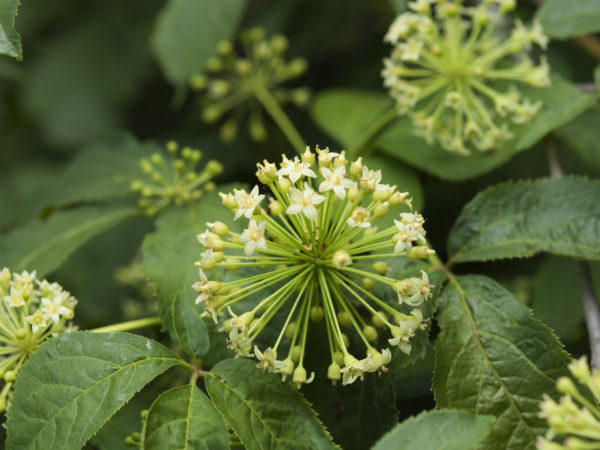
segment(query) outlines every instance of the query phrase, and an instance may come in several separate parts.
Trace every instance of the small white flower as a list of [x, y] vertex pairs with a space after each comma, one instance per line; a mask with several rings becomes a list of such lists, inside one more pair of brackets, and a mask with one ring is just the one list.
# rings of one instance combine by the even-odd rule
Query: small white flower
[[353, 212], [350, 218], [347, 220], [346, 225], [350, 227], [368, 228], [371, 226], [370, 219], [370, 212], [366, 208], [362, 207], [356, 207]]
[[320, 166], [329, 167], [333, 158], [341, 156], [339, 154], [334, 152], [330, 152], [328, 148], [322, 149], [317, 148], [316, 151], [318, 154], [318, 161]]
[[325, 179], [319, 186], [319, 192], [324, 192], [332, 190], [340, 200], [344, 200], [346, 193], [346, 189], [349, 189], [355, 186], [355, 182], [345, 178], [346, 173], [344, 165], [340, 165], [333, 170], [333, 171], [326, 167], [321, 167], [320, 171]]
[[245, 247], [245, 252], [246, 256], [250, 256], [254, 251], [255, 249], [262, 250], [267, 250], [267, 246], [265, 238], [265, 234], [266, 222], [257, 223], [254, 219], [250, 219], [248, 226], [242, 233], [240, 236], [240, 241], [246, 244]]
[[310, 168], [310, 164], [302, 162], [296, 156], [293, 161], [285, 160], [282, 164], [282, 168], [277, 171], [276, 174], [278, 176], [288, 176], [291, 182], [295, 183], [303, 176], [311, 177], [312, 178], [316, 178], [316, 174]]
[[256, 184], [249, 195], [245, 190], [234, 190], [234, 197], [238, 204], [238, 208], [235, 213], [234, 220], [236, 220], [243, 215], [246, 219], [251, 219], [255, 209], [266, 195], [259, 195], [259, 189]]
[[318, 213], [315, 206], [325, 201], [325, 197], [315, 192], [305, 184], [304, 186], [304, 190], [300, 190], [292, 187], [289, 192], [290, 196], [292, 202], [285, 212], [288, 214], [297, 214], [301, 212], [310, 220], [316, 221], [318, 217]]
[[360, 182], [361, 188], [367, 192], [372, 192], [376, 190], [382, 190], [387, 188], [386, 186], [379, 183], [382, 177], [381, 170], [371, 170], [366, 166], [364, 165], [362, 175], [359, 180]]
[[229, 339], [227, 340], [228, 348], [235, 352], [237, 355], [247, 357], [251, 356], [250, 352], [252, 343], [252, 339], [248, 338], [245, 333], [245, 330], [239, 331], [241, 330], [237, 328], [233, 328], [229, 334]]
[[25, 319], [27, 322], [31, 324], [32, 330], [35, 334], [39, 329], [45, 329], [47, 325], [46, 321], [47, 317], [39, 310], [32, 315], [26, 316]]
[[342, 381], [344, 385], [350, 384], [360, 377], [362, 379], [364, 375], [365, 369], [364, 363], [360, 361], [348, 353], [344, 358], [344, 366], [340, 371], [343, 375]]
[[270, 347], [266, 349], [264, 353], [260, 351], [256, 345], [254, 347], [254, 351], [256, 358], [260, 361], [257, 367], [265, 369], [271, 372], [278, 372], [282, 369], [287, 367], [288, 363], [284, 361], [277, 360], [277, 352]]
[[399, 304], [405, 303], [412, 306], [418, 306], [430, 297], [431, 297], [431, 289], [435, 287], [430, 283], [426, 272], [421, 270], [422, 278], [413, 277], [397, 282], [395, 287], [398, 295]]
[[68, 313], [72, 310], [62, 305], [62, 298], [55, 299], [41, 298], [42, 305], [41, 312], [48, 317], [56, 324], [60, 321], [60, 316]]
[[195, 300], [195, 304], [206, 303], [211, 296], [211, 292], [208, 283], [209, 281], [202, 269], [199, 269], [199, 276], [201, 281], [193, 284], [192, 287], [199, 295]]
[[25, 305], [25, 301], [21, 292], [14, 287], [10, 287], [10, 295], [4, 297], [4, 301], [11, 307], [20, 307]]

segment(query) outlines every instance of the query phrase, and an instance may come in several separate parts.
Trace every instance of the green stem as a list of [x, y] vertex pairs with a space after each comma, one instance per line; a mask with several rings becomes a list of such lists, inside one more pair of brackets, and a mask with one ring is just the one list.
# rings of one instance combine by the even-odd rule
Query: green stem
[[355, 158], [361, 154], [369, 143], [388, 125], [396, 118], [399, 117], [394, 104], [376, 119], [349, 149], [349, 158]]
[[298, 154], [301, 155], [305, 151], [306, 145], [304, 140], [286, 114], [270, 93], [263, 85], [253, 91], [256, 97], [279, 127], [290, 142]]
[[159, 317], [151, 317], [149, 318], [139, 319], [131, 321], [119, 323], [89, 330], [89, 331], [98, 333], [117, 332], [127, 331], [151, 326], [160, 325], [162, 321]]

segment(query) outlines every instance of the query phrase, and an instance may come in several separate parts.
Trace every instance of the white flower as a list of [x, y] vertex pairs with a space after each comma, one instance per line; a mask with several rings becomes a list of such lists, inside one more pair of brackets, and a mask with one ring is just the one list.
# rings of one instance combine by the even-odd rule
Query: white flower
[[385, 349], [380, 353], [374, 349], [371, 349], [368, 353], [366, 358], [360, 361], [363, 364], [365, 371], [371, 373], [378, 371], [386, 371], [388, 370], [386, 366], [391, 360], [391, 353], [389, 349]]
[[363, 207], [356, 207], [353, 212], [350, 218], [347, 220], [346, 225], [350, 227], [355, 227], [368, 228], [372, 225], [369, 221], [370, 217], [370, 212]]
[[295, 183], [303, 176], [311, 177], [312, 178], [316, 178], [316, 174], [310, 168], [310, 164], [302, 162], [296, 156], [293, 161], [286, 160], [282, 163], [281, 167], [276, 173], [277, 176], [288, 176], [291, 182]]
[[25, 301], [21, 292], [14, 287], [10, 287], [10, 295], [4, 297], [4, 301], [7, 302], [8, 305], [12, 307], [20, 307], [25, 305]]
[[201, 281], [193, 284], [192, 287], [199, 295], [195, 300], [195, 304], [203, 303], [207, 302], [211, 295], [211, 290], [209, 286], [209, 281], [202, 269], [199, 269], [199, 276]]
[[346, 189], [349, 189], [355, 186], [355, 182], [345, 178], [345, 167], [342, 165], [335, 168], [333, 171], [326, 167], [321, 167], [320, 171], [325, 179], [319, 186], [319, 192], [324, 192], [332, 190], [340, 200], [344, 200], [346, 193]]
[[343, 377], [342, 379], [343, 385], [351, 384], [358, 378], [363, 378], [365, 370], [364, 363], [358, 360], [350, 354], [346, 354], [344, 358], [344, 362], [345, 366], [341, 370]]
[[234, 220], [236, 220], [243, 215], [244, 217], [248, 219], [252, 218], [253, 213], [255, 209], [266, 195], [259, 195], [259, 189], [256, 184], [249, 195], [245, 190], [234, 190], [234, 197], [238, 204], [238, 208], [235, 213]]
[[367, 166], [364, 165], [362, 175], [359, 180], [362, 189], [368, 193], [377, 190], [382, 190], [388, 188], [384, 185], [380, 184], [379, 183], [382, 177], [381, 170], [369, 170]]
[[237, 355], [247, 357], [251, 356], [250, 354], [252, 339], [248, 338], [244, 330], [240, 331], [238, 328], [233, 328], [229, 334], [229, 339], [227, 340], [228, 348], [235, 352]]
[[325, 197], [315, 192], [305, 184], [304, 186], [304, 190], [300, 190], [292, 187], [289, 192], [292, 204], [287, 208], [286, 213], [289, 214], [297, 214], [301, 212], [310, 220], [316, 221], [318, 217], [318, 213], [315, 206], [325, 201]]
[[413, 277], [397, 282], [395, 286], [398, 296], [399, 304], [405, 303], [412, 306], [417, 306], [430, 297], [431, 297], [431, 289], [435, 287], [430, 283], [426, 272], [421, 270], [422, 278]]
[[254, 219], [250, 219], [248, 226], [242, 233], [240, 236], [240, 241], [246, 244], [245, 247], [245, 252], [246, 256], [250, 256], [254, 251], [255, 249], [262, 250], [267, 250], [267, 246], [265, 238], [265, 232], [266, 222], [257, 223]]
[[32, 330], [35, 334], [40, 328], [46, 328], [47, 325], [46, 320], [46, 316], [39, 310], [32, 315], [24, 317], [26, 321], [31, 324]]
[[260, 361], [257, 367], [265, 369], [271, 372], [278, 372], [282, 369], [287, 367], [288, 363], [284, 361], [277, 360], [277, 352], [270, 347], [266, 349], [264, 353], [261, 352], [255, 344], [254, 351], [256, 358]]
[[51, 319], [55, 324], [58, 324], [61, 315], [67, 314], [72, 310], [62, 305], [62, 299], [60, 298], [53, 300], [46, 298], [42, 298], [41, 301], [43, 305], [41, 309], [41, 312]]
[[420, 242], [424, 244], [426, 243], [425, 236], [424, 238], [425, 231], [422, 226], [422, 217], [419, 215], [405, 213], [408, 218], [409, 219], [400, 221], [394, 219], [394, 222], [399, 232], [393, 237], [397, 240], [394, 249], [394, 255], [407, 252], [411, 250], [413, 243]]

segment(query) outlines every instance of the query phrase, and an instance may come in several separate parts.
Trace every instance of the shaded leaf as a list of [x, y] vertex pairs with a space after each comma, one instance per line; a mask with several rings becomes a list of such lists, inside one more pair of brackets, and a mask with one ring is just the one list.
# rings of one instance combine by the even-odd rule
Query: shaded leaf
[[198, 357], [203, 355], [209, 350], [209, 337], [204, 320], [200, 316], [204, 310], [192, 302], [192, 297], [182, 294], [175, 296], [172, 305], [173, 330], [178, 340], [189, 354]]
[[320, 449], [334, 448], [331, 438], [318, 419], [315, 412], [292, 384], [282, 382], [279, 374], [261, 373], [252, 360], [230, 359], [221, 362], [214, 367], [212, 372], [219, 378], [209, 377], [205, 378], [207, 390], [213, 402], [247, 449], [287, 448]]
[[190, 384], [169, 390], [158, 397], [150, 408], [143, 433], [141, 449], [150, 450], [200, 449], [215, 450], [229, 448], [229, 435], [222, 418], [205, 394], [194, 384]]
[[178, 357], [161, 344], [142, 337], [125, 333], [110, 333], [72, 332], [62, 334], [45, 342], [20, 369], [7, 419], [8, 436], [6, 445], [8, 449], [46, 449], [50, 448], [79, 449], [122, 406], [141, 388], [158, 375], [178, 363]]
[[481, 261], [504, 258], [527, 257], [543, 251], [571, 257], [595, 260], [600, 259], [600, 204], [597, 200], [600, 196], [600, 182], [578, 177], [566, 177], [558, 179], [545, 178], [532, 181], [499, 184], [478, 194], [463, 210], [452, 228], [448, 240], [449, 252], [454, 262]]
[[78, 203], [100, 201], [125, 197], [132, 195], [130, 185], [133, 180], [143, 176], [139, 163], [141, 158], [148, 157], [154, 152], [160, 151], [160, 147], [152, 143], [143, 143], [128, 135], [121, 135], [91, 145], [78, 154], [63, 172], [39, 189], [33, 203], [31, 209], [33, 213], [37, 213], [44, 208], [59, 208]]
[[532, 317], [530, 310], [519, 302], [507, 291], [491, 279], [483, 276], [464, 276], [453, 280], [446, 288], [443, 294], [443, 302], [438, 317], [441, 332], [436, 345], [435, 370], [433, 385], [437, 406], [441, 408], [461, 408], [480, 414], [490, 414], [498, 418], [490, 434], [479, 448], [503, 448], [534, 449], [536, 437], [544, 432], [547, 426], [545, 420], [538, 417], [540, 404], [543, 394], [553, 394], [556, 379], [566, 373], [566, 366], [570, 360], [559, 341], [548, 328]]
[[246, 5], [246, 0], [170, 0], [160, 13], [151, 39], [152, 45], [158, 61], [166, 77], [174, 84], [180, 85], [186, 84], [193, 75], [200, 73], [204, 70], [208, 58], [215, 55], [218, 42], [231, 39]]
[[[194, 264], [201, 256], [202, 247], [198, 242], [196, 236], [207, 229], [206, 222], [222, 221], [229, 224], [235, 231], [243, 225], [239, 222], [231, 224], [232, 214], [228, 209], [221, 205], [221, 200], [215, 192], [208, 192], [202, 200], [189, 207], [171, 208], [160, 215], [156, 222], [156, 232], [146, 235], [142, 247], [143, 252], [142, 269], [145, 277], [156, 286], [156, 292], [159, 302], [159, 313], [163, 321], [163, 326], [170, 331], [174, 338], [179, 338], [175, 331], [174, 312], [177, 311], [179, 333], [197, 326], [203, 337], [205, 327], [199, 315], [204, 309], [194, 304], [197, 294], [191, 287], [193, 283], [199, 280], [198, 269]], [[192, 308], [200, 313], [186, 316], [187, 325], [180, 321], [182, 313], [190, 312]], [[192, 335], [182, 336], [182, 345], [186, 346]], [[227, 193], [231, 186], [221, 186], [220, 189]], [[185, 348], [190, 351], [200, 350], [205, 347], [190, 348]], [[179, 305], [174, 305], [176, 298]]]
[[20, 61], [22, 60], [22, 46], [20, 37], [14, 27], [15, 19], [17, 15], [17, 9], [19, 5], [19, 0], [0, 0], [0, 54], [8, 55], [15, 58]]
[[441, 449], [448, 450], [470, 450], [475, 449], [477, 445], [489, 432], [491, 427], [495, 420], [494, 416], [481, 415], [477, 416], [465, 411], [455, 410], [439, 410], [424, 412], [417, 416], [410, 418], [398, 425], [391, 431], [381, 438], [372, 449], [377, 450], [437, 450]]
[[541, 23], [545, 34], [553, 38], [564, 39], [600, 31], [600, 2], [593, 0], [581, 0], [566, 2], [562, 0], [545, 0], [537, 12], [537, 16]]
[[114, 207], [85, 207], [57, 212], [45, 221], [37, 220], [31, 222], [0, 237], [0, 253], [3, 264], [15, 271], [26, 270], [36, 270], [38, 278], [42, 278], [56, 269], [76, 250], [93, 237], [122, 221], [134, 215], [136, 210], [132, 208]]
[[568, 144], [568, 147], [578, 153], [582, 160], [588, 165], [600, 170], [600, 145], [597, 144], [600, 142], [600, 130], [598, 126], [600, 122], [600, 106], [595, 106], [581, 115], [571, 122], [557, 130], [557, 135]]

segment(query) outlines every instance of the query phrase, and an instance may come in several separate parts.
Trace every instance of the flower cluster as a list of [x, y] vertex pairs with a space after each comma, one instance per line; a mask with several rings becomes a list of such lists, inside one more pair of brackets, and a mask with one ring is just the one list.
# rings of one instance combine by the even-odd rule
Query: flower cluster
[[140, 162], [141, 169], [147, 176], [146, 180], [138, 179], [131, 182], [131, 189], [141, 195], [139, 205], [149, 215], [153, 215], [172, 203], [179, 205], [197, 200], [203, 195], [203, 191], [213, 191], [216, 185], [210, 180], [223, 172], [223, 165], [215, 160], [208, 161], [201, 172], [197, 171], [197, 167], [202, 155], [200, 151], [186, 147], [179, 149], [177, 142], [171, 141], [166, 144], [168, 156], [167, 160], [161, 153], [155, 153], [149, 158], [143, 158]]
[[537, 20], [529, 28], [517, 20], [509, 36], [502, 36], [506, 13], [515, 8], [516, 0], [483, 0], [475, 6], [464, 6], [461, 1], [416, 0], [408, 4], [413, 11], [397, 16], [383, 40], [394, 46], [390, 57], [385, 59], [382, 74], [385, 85], [396, 102], [399, 115], [410, 114], [417, 133], [430, 143], [436, 140], [449, 152], [468, 155], [472, 146], [482, 151], [494, 149], [513, 136], [507, 124], [509, 119], [516, 124], [528, 123], [537, 113], [542, 104], [523, 97], [517, 84], [524, 83], [538, 88], [550, 85], [549, 68], [545, 58], [536, 64], [527, 53], [534, 44], [545, 50], [548, 40]]
[[41, 342], [50, 336], [68, 329], [66, 322], [74, 317], [74, 308], [77, 302], [73, 297], [58, 284], [37, 280], [35, 272], [12, 273], [8, 268], [3, 268], [0, 273], [0, 376], [5, 383], [0, 394], [0, 411], [5, 411], [10, 390], [19, 369], [28, 356], [36, 350]]
[[258, 27], [241, 31], [240, 42], [243, 54], [239, 57], [232, 43], [225, 41], [219, 43], [217, 47], [219, 57], [210, 58], [207, 64], [208, 75], [196, 75], [189, 81], [192, 89], [205, 91], [202, 100], [204, 122], [213, 123], [232, 110], [231, 115], [223, 124], [220, 130], [221, 138], [227, 142], [235, 138], [239, 125], [247, 114], [249, 120], [248, 125], [250, 136], [257, 141], [265, 140], [266, 133], [262, 115], [262, 107], [269, 109], [273, 102], [283, 104], [290, 102], [302, 107], [309, 101], [309, 91], [305, 88], [288, 89], [278, 86], [282, 83], [300, 76], [306, 71], [307, 65], [303, 58], [295, 58], [288, 62], [283, 58], [289, 43], [284, 36], [277, 34], [266, 40], [264, 30]]
[[[426, 245], [423, 216], [415, 212], [401, 212], [391, 226], [380, 229], [373, 222], [385, 217], [392, 208], [412, 208], [409, 193], [398, 191], [396, 187], [381, 183], [382, 171], [369, 169], [360, 159], [349, 163], [343, 151], [338, 154], [316, 147], [316, 155], [308, 147], [300, 158], [289, 159], [284, 155], [279, 165], [266, 161], [258, 165], [257, 178], [268, 189], [235, 190], [229, 194], [220, 193], [224, 205], [234, 213], [234, 219], [247, 219], [247, 227], [238, 235], [222, 222], [208, 223], [208, 229], [197, 237], [206, 249], [200, 262], [200, 281], [192, 285], [198, 294], [196, 302], [205, 304], [206, 311], [216, 322], [225, 309], [229, 315], [221, 328], [229, 334], [228, 345], [239, 356], [255, 356], [259, 361], [258, 366], [291, 378], [298, 386], [311, 381], [304, 366], [309, 323], [325, 323], [331, 359], [327, 375], [333, 382], [342, 379], [344, 384], [351, 383], [368, 372], [384, 371], [391, 358], [390, 346], [397, 346], [404, 353], [411, 352], [411, 339], [418, 330], [426, 327], [422, 312], [415, 308], [431, 296], [432, 286], [425, 272], [419, 277], [398, 280], [388, 276], [389, 265], [382, 259], [405, 255], [415, 258], [426, 258], [433, 253]], [[282, 325], [275, 343], [262, 351], [254, 341], [271, 321]], [[378, 283], [398, 296], [398, 304], [408, 304], [409, 314], [404, 313], [372, 293]], [[359, 360], [347, 333], [353, 330], [364, 349], [364, 357]], [[237, 269], [259, 268], [260, 273], [250, 276], [235, 276]], [[252, 308], [242, 301], [252, 295], [259, 297]], [[223, 268], [208, 279], [204, 271]], [[386, 348], [377, 347], [382, 333]], [[233, 281], [223, 282], [223, 275], [233, 276]]]
[[[585, 357], [571, 362], [568, 367], [571, 374], [577, 381], [589, 389], [595, 400], [591, 401], [579, 391], [574, 382], [569, 377], [561, 377], [556, 383], [557, 391], [563, 395], [558, 403], [547, 395], [541, 405], [541, 417], [547, 420], [549, 428], [545, 438], [538, 438], [537, 447], [542, 450], [581, 449], [595, 449], [600, 448], [600, 371], [591, 372]], [[561, 444], [551, 441], [558, 436], [569, 436]]]

